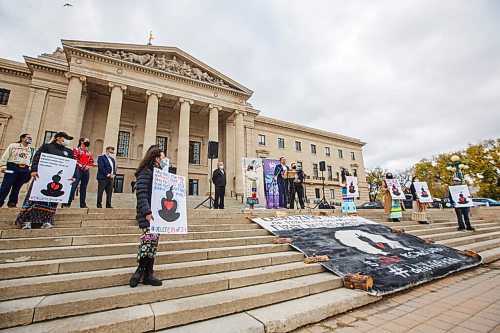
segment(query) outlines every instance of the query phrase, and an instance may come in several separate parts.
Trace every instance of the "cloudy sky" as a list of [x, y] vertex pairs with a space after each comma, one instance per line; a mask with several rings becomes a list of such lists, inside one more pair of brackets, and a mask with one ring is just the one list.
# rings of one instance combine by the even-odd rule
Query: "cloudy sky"
[[[367, 143], [364, 152], [366, 167], [380, 166], [392, 169], [402, 169], [421, 159], [440, 152], [463, 148], [469, 143], [500, 136], [500, 1], [464, 0], [353, 0], [335, 1], [331, 0], [193, 1], [129, 1], [41, 0], [25, 1], [0, 0], [0, 57], [22, 61], [22, 55], [35, 55], [53, 50], [60, 45], [60, 39], [74, 39], [144, 44], [151, 29], [156, 39], [152, 44], [177, 46], [255, 91], [250, 102], [265, 115], [359, 138]], [[75, 6], [62, 7], [68, 1]]]

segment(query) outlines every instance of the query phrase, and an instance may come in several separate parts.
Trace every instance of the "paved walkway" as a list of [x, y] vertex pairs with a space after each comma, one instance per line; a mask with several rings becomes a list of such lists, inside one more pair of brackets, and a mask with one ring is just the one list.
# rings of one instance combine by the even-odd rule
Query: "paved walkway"
[[385, 297], [381, 301], [358, 309], [297, 330], [293, 333], [362, 332], [417, 332], [421, 333], [450, 332], [456, 333], [467, 332], [491, 332], [500, 333], [500, 261], [492, 264], [452, 275], [446, 278], [425, 284], [408, 291]]

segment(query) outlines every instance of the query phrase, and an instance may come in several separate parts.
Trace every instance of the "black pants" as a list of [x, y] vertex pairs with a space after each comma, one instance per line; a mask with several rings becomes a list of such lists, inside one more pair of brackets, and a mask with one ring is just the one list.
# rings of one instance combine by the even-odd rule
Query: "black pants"
[[102, 201], [103, 193], [105, 190], [106, 194], [106, 208], [111, 208], [111, 202], [113, 187], [113, 179], [98, 179], [98, 183], [97, 204], [97, 208], [102, 208]]
[[215, 186], [215, 192], [214, 205], [214, 209], [224, 209], [224, 200], [225, 190], [225, 186]]
[[71, 206], [71, 204], [74, 199], [75, 193], [78, 186], [80, 183], [80, 189], [79, 193], [80, 199], [80, 207], [82, 208], [86, 207], [86, 196], [87, 188], [90, 178], [90, 173], [88, 170], [84, 171], [84, 170], [77, 169], [76, 172], [76, 180], [72, 185], [71, 192], [68, 204], [66, 205]]
[[279, 193], [279, 207], [283, 208], [287, 208], [288, 198], [288, 180], [280, 177], [281, 178], [277, 178], [278, 187]]
[[13, 173], [5, 173], [0, 189], [0, 207], [2, 207], [6, 198], [10, 190], [10, 195], [8, 200], [8, 204], [11, 205], [16, 206], [18, 202], [18, 198], [20, 190], [25, 183], [29, 181], [31, 176], [29, 167], [22, 168], [18, 165], [14, 163], [8, 162], [7, 165], [7, 170], [13, 171]]
[[[465, 227], [466, 226], [467, 228], [471, 228], [470, 219], [470, 207], [461, 207], [459, 208], [455, 208], [456, 216], [457, 214], [458, 224], [460, 229], [464, 229]], [[465, 221], [465, 226], [464, 225], [464, 219]]]
[[299, 204], [302, 210], [303, 208], [304, 210], [304, 203], [303, 199], [304, 195], [304, 189], [302, 185], [292, 185], [290, 189], [291, 190], [290, 201], [290, 208], [292, 209], [294, 208], [295, 194], [299, 195], [298, 196]]

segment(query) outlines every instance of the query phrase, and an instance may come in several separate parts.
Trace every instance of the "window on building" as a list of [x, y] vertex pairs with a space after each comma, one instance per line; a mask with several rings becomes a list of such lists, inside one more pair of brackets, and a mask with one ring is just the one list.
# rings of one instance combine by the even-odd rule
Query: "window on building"
[[330, 147], [325, 147], [325, 155], [327, 156], [331, 156], [330, 149]]
[[321, 195], [320, 194], [320, 188], [315, 188], [315, 197], [316, 199], [320, 199]]
[[189, 186], [188, 193], [189, 195], [193, 195], [195, 196], [199, 195], [199, 180], [197, 179], [189, 179]]
[[259, 134], [258, 137], [258, 141], [259, 145], [266, 145], [266, 142], [265, 135]]
[[167, 154], [167, 150], [168, 138], [166, 137], [161, 136], [157, 136], [156, 139], [156, 144], [158, 144], [160, 148], [165, 154], [165, 155]]
[[316, 154], [316, 145], [315, 144], [311, 144], [311, 152], [312, 154]]
[[332, 180], [333, 176], [332, 171], [332, 167], [333, 166], [329, 165], [327, 167], [327, 174], [328, 180]]
[[9, 98], [10, 94], [10, 90], [6, 89], [0, 88], [0, 105], [7, 105], [8, 103]]
[[340, 148], [338, 151], [338, 155], [340, 159], [343, 159], [343, 152]]
[[200, 164], [201, 146], [201, 142], [195, 141], [190, 141], [189, 144], [189, 163], [192, 164]]
[[285, 140], [282, 138], [278, 138], [278, 148], [281, 149], [285, 149]]
[[353, 169], [353, 176], [356, 177], [357, 177], [357, 169]]
[[45, 131], [44, 142], [45, 143], [47, 143], [51, 141], [54, 137], [57, 132], [53, 131]]
[[130, 137], [130, 132], [124, 131], [119, 131], [117, 149], [116, 157], [128, 157], [129, 153]]
[[354, 162], [355, 158], [355, 153], [353, 152], [350, 153], [351, 157], [351, 161], [352, 159]]
[[301, 146], [301, 142], [299, 141], [295, 141], [295, 148], [297, 152], [298, 150], [298, 152], [302, 151]]
[[117, 174], [114, 179], [113, 190], [116, 193], [123, 193], [124, 181], [124, 175], [122, 174]]
[[296, 164], [298, 170], [302, 170], [303, 165], [301, 161], [297, 161]]
[[330, 189], [330, 197], [331, 199], [335, 199], [335, 190], [334, 189]]
[[318, 164], [313, 164], [313, 177], [318, 177]]

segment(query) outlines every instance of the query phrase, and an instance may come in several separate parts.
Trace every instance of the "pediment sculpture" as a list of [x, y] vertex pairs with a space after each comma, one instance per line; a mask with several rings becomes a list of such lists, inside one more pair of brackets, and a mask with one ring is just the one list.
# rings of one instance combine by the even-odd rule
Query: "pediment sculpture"
[[158, 55], [153, 53], [139, 54], [123, 50], [114, 52], [108, 50], [104, 52], [96, 52], [106, 56], [125, 61], [156, 69], [202, 81], [228, 88], [229, 86], [221, 79], [216, 78], [203, 71], [199, 68], [192, 66], [184, 61], [179, 61], [174, 54], [171, 59], [167, 59], [166, 54]]

